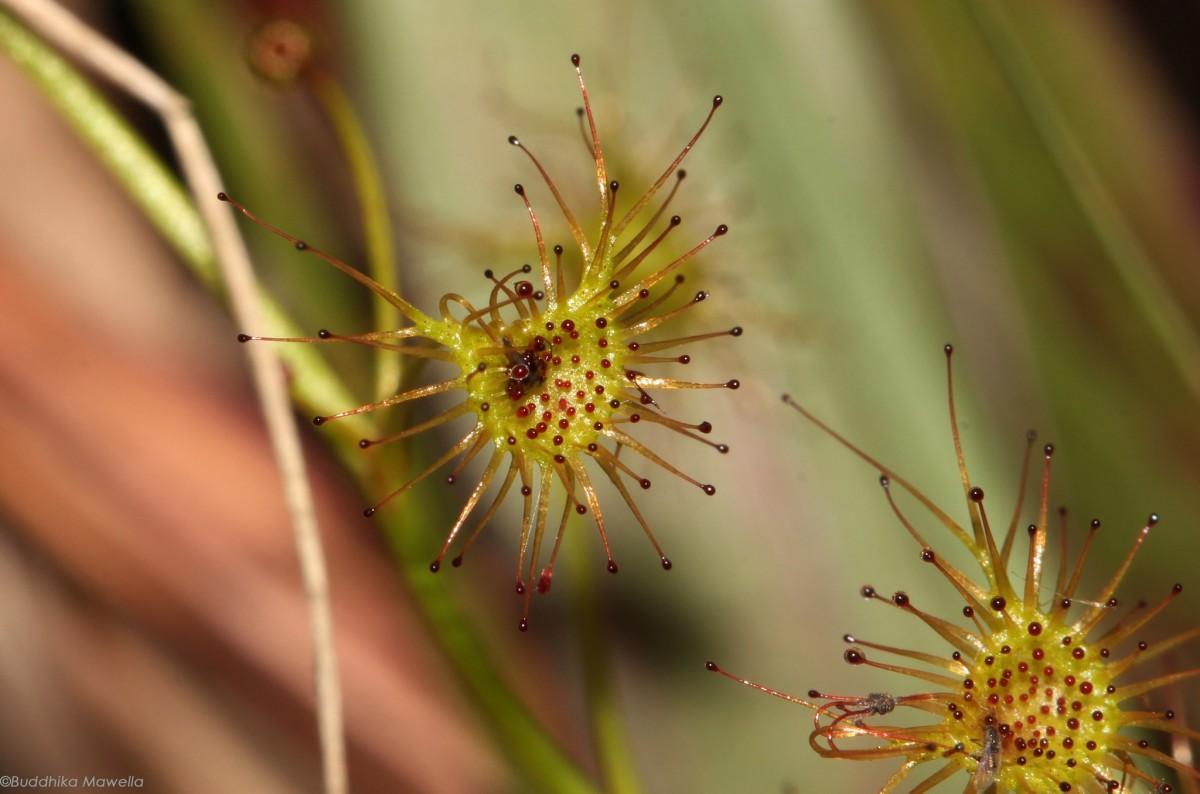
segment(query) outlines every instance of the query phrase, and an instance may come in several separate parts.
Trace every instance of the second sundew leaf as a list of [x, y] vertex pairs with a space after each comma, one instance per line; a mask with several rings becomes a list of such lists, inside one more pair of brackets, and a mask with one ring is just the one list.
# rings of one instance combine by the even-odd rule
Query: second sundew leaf
[[[1017, 503], [1000, 538], [985, 507], [985, 492], [968, 476], [950, 387], [951, 428], [967, 514], [979, 533], [968, 533], [912, 485], [785, 395], [784, 401], [878, 471], [885, 498], [902, 525], [920, 546], [919, 558], [958, 591], [961, 625], [928, 611], [902, 589], [887, 596], [869, 584], [859, 588], [859, 595], [917, 619], [951, 647], [945, 655], [879, 643], [863, 636], [845, 634], [843, 660], [856, 667], [877, 669], [934, 686], [930, 691], [898, 696], [876, 691], [863, 696], [833, 695], [811, 689], [804, 700], [737, 677], [708, 661], [708, 669], [814, 711], [810, 747], [822, 757], [853, 760], [898, 759], [902, 764], [878, 790], [883, 794], [924, 773], [911, 791], [927, 791], [946, 779], [968, 777], [966, 791], [1167, 793], [1173, 790], [1146, 761], [1164, 765], [1190, 779], [1200, 779], [1194, 764], [1159, 749], [1147, 738], [1121, 731], [1148, 730], [1187, 740], [1197, 735], [1174, 710], [1155, 708], [1144, 697], [1200, 676], [1200, 668], [1189, 662], [1148, 671], [1129, 681], [1130, 671], [1200, 638], [1200, 627], [1185, 628], [1158, 642], [1143, 640], [1143, 629], [1182, 594], [1183, 584], [1172, 584], [1158, 601], [1122, 611], [1116, 594], [1135, 558], [1159, 518], [1153, 513], [1137, 533], [1126, 556], [1099, 590], [1084, 594], [1082, 576], [1100, 520], [1092, 520], [1083, 541], [1068, 541], [1072, 531], [1064, 508], [1055, 521], [1048, 508], [1053, 445], [1044, 445], [1036, 523], [1019, 525], [1037, 435], [1029, 431]], [[980, 566], [978, 575], [954, 566], [940, 536], [917, 529], [892, 495], [897, 489], [914, 496]], [[918, 725], [888, 716], [909, 710], [935, 719]], [[1057, 571], [1046, 570], [1046, 550], [1057, 540]], [[1025, 560], [1015, 559], [1013, 550], [1028, 537]], [[946, 346], [948, 382], [952, 347]], [[1019, 587], [1012, 573], [1025, 574]]]

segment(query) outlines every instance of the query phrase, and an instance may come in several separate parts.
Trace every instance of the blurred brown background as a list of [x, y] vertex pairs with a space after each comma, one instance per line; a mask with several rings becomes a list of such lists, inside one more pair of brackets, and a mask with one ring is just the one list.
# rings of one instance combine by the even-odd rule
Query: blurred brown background
[[[696, 359], [713, 378], [740, 377], [740, 393], [681, 397], [669, 410], [711, 419], [732, 454], [695, 457], [696, 474], [720, 489], [710, 502], [668, 482], [645, 508], [677, 567], [664, 576], [633, 522], [617, 531], [622, 574], [601, 585], [614, 636], [621, 703], [647, 791], [809, 790], [816, 779], [850, 792], [880, 785], [893, 765], [822, 764], [806, 748], [809, 715], [705, 674], [705, 657], [781, 690], [863, 691], [900, 684], [840, 664], [844, 631], [911, 643], [912, 628], [854, 595], [865, 581], [958, 611], [949, 589], [931, 579], [877, 491], [875, 474], [778, 404], [787, 390], [950, 507], [958, 508], [940, 345], [952, 341], [968, 463], [994, 503], [1011, 504], [1025, 428], [1056, 444], [1055, 500], [1069, 505], [1079, 532], [1093, 515], [1105, 521], [1090, 572], [1102, 583], [1150, 511], [1163, 517], [1119, 595], [1157, 600], [1175, 580], [1187, 589], [1156, 630], [1196, 625], [1200, 455], [1198, 71], [1191, 52], [1200, 17], [1184, 4], [760, 3], [747, 8], [714, 2], [548, 8], [536, 3], [135, 2], [70, 4], [193, 98], [230, 190], [262, 215], [355, 262], [364, 244], [343, 159], [311, 98], [257, 81], [241, 57], [253, 29], [280, 14], [318, 30], [319, 56], [349, 88], [380, 154], [395, 213], [405, 294], [427, 308], [441, 292], [483, 288], [480, 269], [531, 257], [532, 238], [510, 185], [536, 179], [505, 136], [534, 142], [579, 203], [589, 199], [569, 53], [580, 52], [616, 177], [641, 179], [666, 163], [717, 92], [728, 101], [689, 164], [689, 228], [726, 220], [734, 231], [697, 264], [694, 280], [714, 293], [703, 326], [745, 325], [746, 338]], [[236, 328], [6, 56], [0, 58], [0, 406], [0, 775], [140, 775], [149, 791], [319, 791], [306, 613], [277, 477], [235, 336]], [[521, 791], [432, 644], [354, 487], [311, 426], [303, 427], [329, 560], [354, 791]], [[467, 568], [449, 573], [513, 684], [588, 768], [578, 677], [559, 594], [536, 605], [534, 631], [518, 637], [509, 592], [516, 524], [490, 530]], [[270, 235], [244, 227], [266, 284], [306, 326], [361, 328], [367, 298], [346, 279], [296, 264]], [[412, 530], [440, 540], [449, 510], [433, 482], [414, 500]], [[1032, 63], [1038, 84], [1014, 82], [1003, 41]], [[113, 96], [155, 146], [165, 139], [147, 112]], [[1196, 721], [1196, 687], [1169, 693]], [[695, 450], [663, 440], [668, 458], [691, 461]], [[1061, 126], [1036, 115], [1042, 87]], [[360, 359], [335, 352], [336, 364], [352, 374]], [[1194, 647], [1166, 663], [1195, 666]]]

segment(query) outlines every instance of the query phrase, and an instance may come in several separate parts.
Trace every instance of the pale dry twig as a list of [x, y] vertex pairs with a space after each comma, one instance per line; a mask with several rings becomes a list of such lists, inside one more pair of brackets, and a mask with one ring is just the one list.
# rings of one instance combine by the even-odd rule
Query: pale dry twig
[[[223, 184], [188, 100], [153, 72], [58, 5], [46, 0], [0, 0], [1, 4], [64, 53], [153, 109], [161, 118], [176, 152], [188, 186], [212, 240], [234, 317], [244, 328], [262, 327], [256, 281], [247, 252], [230, 213], [215, 199]], [[348, 791], [341, 704], [326, 568], [311, 494], [281, 366], [268, 346], [250, 345], [245, 348], [284, 485], [305, 590], [313, 646], [316, 701], [326, 794], [343, 794]]]

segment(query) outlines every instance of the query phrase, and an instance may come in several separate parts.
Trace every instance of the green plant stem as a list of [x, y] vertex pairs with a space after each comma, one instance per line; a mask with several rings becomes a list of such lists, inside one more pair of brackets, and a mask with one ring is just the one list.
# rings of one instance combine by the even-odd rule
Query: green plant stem
[[[539, 790], [569, 792], [595, 792], [595, 787], [574, 762], [565, 756], [556, 742], [546, 734], [488, 661], [489, 653], [453, 601], [444, 575], [435, 577], [428, 569], [427, 540], [422, 533], [413, 531], [421, 521], [389, 519], [386, 533], [399, 567], [423, 613], [433, 635], [444, 649], [516, 771]], [[377, 160], [356, 111], [339, 84], [325, 70], [313, 68], [306, 79], [331, 122], [348, 163], [360, 204], [368, 252], [369, 276], [394, 293], [399, 287], [388, 208]], [[400, 357], [391, 351], [379, 350], [376, 359], [376, 388], [380, 399], [395, 393], [401, 377]], [[400, 449], [379, 458], [371, 493], [386, 493], [393, 479], [384, 473], [393, 471], [408, 456]], [[376, 329], [398, 327], [399, 313], [389, 304], [376, 296], [374, 319]], [[419, 367], [410, 367], [403, 373], [405, 382], [415, 376]], [[353, 444], [343, 445], [353, 458], [362, 460]], [[400, 511], [411, 518], [410, 510]]]
[[34, 82], [124, 188], [152, 224], [193, 268], [195, 275], [214, 292], [220, 290], [220, 279], [210, 238], [188, 195], [153, 153], [136, 135], [125, 121], [76, 69], [6, 12], [0, 10], [0, 47]]
[[[22, 68], [87, 145], [110, 170], [116, 180], [204, 285], [224, 300], [227, 296], [216, 265], [212, 242], [188, 192], [110, 105], [72, 65], [5, 12], [0, 10], [0, 49]], [[596, 787], [531, 716], [491, 664], [486, 648], [448, 593], [441, 577], [431, 575], [419, 546], [423, 533], [411, 531], [416, 520], [390, 526], [389, 535], [412, 593], [452, 666], [466, 685], [520, 775], [539, 790], [592, 794]], [[306, 412], [325, 413], [356, 403], [350, 392], [313, 345], [277, 345], [276, 352], [293, 373], [290, 384], [292, 400]], [[357, 439], [371, 433], [367, 418], [354, 415], [329, 424], [321, 432], [365, 490], [378, 492], [368, 457], [357, 448]], [[294, 321], [267, 295], [259, 294], [266, 329], [246, 329], [284, 336], [301, 336]]]
[[[346, 159], [359, 201], [367, 251], [368, 273], [377, 283], [394, 293], [398, 292], [399, 284], [386, 191], [380, 178], [381, 171], [365, 130], [352, 103], [336, 80], [325, 69], [315, 68], [308, 72], [307, 82], [329, 118]], [[376, 349], [375, 354], [375, 399], [383, 399], [395, 392], [401, 374], [400, 357], [385, 349]], [[401, 319], [397, 309], [378, 296], [373, 296], [373, 328], [380, 329], [399, 327]]]
[[[98, 158], [201, 283], [223, 300], [227, 299], [217, 266], [212, 243], [191, 197], [176, 178], [107, 101], [79, 71], [7, 13], [0, 10], [0, 47], [40, 89], [42, 93]], [[293, 371], [306, 373], [303, 378], [295, 378], [291, 385], [293, 401], [307, 412], [328, 412], [329, 407], [349, 405], [354, 399], [325, 361], [311, 345], [280, 345], [275, 352]], [[282, 336], [302, 336], [296, 325], [270, 296], [260, 292], [260, 307], [268, 328], [247, 330]], [[365, 421], [348, 423], [337, 429], [355, 441], [368, 428]]]
[[[453, 602], [443, 576], [433, 576], [428, 569], [426, 539], [412, 527], [421, 522], [395, 520], [389, 523], [387, 533], [394, 556], [434, 635], [455, 667], [515, 768], [540, 790], [588, 792], [596, 790], [576, 764], [564, 756], [560, 747], [536, 723], [488, 661], [489, 653]], [[379, 176], [380, 170], [364, 129], [353, 106], [339, 84], [324, 70], [317, 68], [309, 72], [307, 81], [331, 121], [350, 169], [361, 208], [371, 277], [394, 293], [399, 287], [386, 194]], [[394, 393], [401, 376], [399, 356], [381, 349], [376, 357], [376, 386], [379, 399]], [[393, 306], [376, 297], [374, 316], [375, 328], [398, 327], [400, 316]], [[386, 492], [389, 479], [377, 471], [375, 492]], [[397, 451], [397, 458], [408, 457]], [[636, 789], [619, 788], [623, 792]]]
[[593, 744], [605, 790], [614, 794], [639, 794], [641, 788], [615, 695], [606, 628], [598, 596], [598, 585], [593, 556], [580, 537], [563, 550], [570, 566], [574, 600], [575, 623], [577, 631], [586, 699]]
[[[404, 578], [435, 638], [476, 704], [513, 768], [530, 790], [571, 794], [596, 794], [597, 787], [535, 720], [490, 662], [491, 655], [448, 592], [448, 573], [432, 574], [429, 568], [428, 536], [420, 530], [424, 523], [413, 511], [411, 502], [403, 502], [393, 507], [386, 520], [386, 536]], [[378, 479], [382, 484], [390, 481], [380, 472]]]
[[[221, 284], [211, 271], [205, 282], [223, 291], [237, 320], [253, 327], [262, 324], [256, 279], [233, 217], [216, 203], [222, 180], [188, 101], [160, 77], [65, 10], [47, 0], [6, 0], [6, 5], [22, 16], [39, 34], [153, 110], [163, 122], [193, 196], [211, 196], [210, 202], [199, 206], [199, 222], [181, 226], [207, 236], [208, 249], [187, 246], [193, 257], [216, 260]], [[341, 700], [328, 580], [316, 514], [284, 377], [276, 357], [265, 346], [253, 345], [245, 352], [283, 487], [283, 494], [301, 574], [311, 642], [317, 727], [324, 791], [328, 794], [346, 794], [349, 789]], [[38, 37], [14, 25], [7, 25], [4, 40], [47, 95], [54, 97], [59, 107], [124, 185], [133, 186], [137, 202], [174, 242], [190, 242], [173, 220], [190, 204], [186, 195], [174, 195], [174, 200], [146, 191], [146, 187], [168, 185], [167, 173], [115, 113], [97, 98], [85, 82]], [[177, 214], [163, 215], [160, 201]]]

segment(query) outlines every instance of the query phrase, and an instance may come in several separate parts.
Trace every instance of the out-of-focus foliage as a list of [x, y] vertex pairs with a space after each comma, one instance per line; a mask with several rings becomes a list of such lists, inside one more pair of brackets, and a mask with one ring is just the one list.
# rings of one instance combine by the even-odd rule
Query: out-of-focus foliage
[[[732, 353], [695, 355], [691, 371], [742, 380], [742, 390], [715, 400], [671, 399], [667, 412], [708, 417], [730, 455], [696, 456], [697, 478], [718, 484], [714, 500], [663, 480], [643, 503], [675, 567], [665, 574], [635, 523], [611, 528], [622, 573], [599, 582], [601, 605], [610, 619], [620, 708], [647, 791], [872, 789], [891, 767], [821, 762], [805, 745], [810, 715], [705, 673], [705, 657], [787, 691], [866, 691], [879, 682], [842, 664], [840, 637], [880, 618], [855, 595], [862, 583], [952, 605], [956, 595], [931, 577], [877, 490], [876, 475], [778, 403], [785, 390], [951, 509], [961, 493], [949, 439], [941, 344], [955, 343], [958, 404], [973, 478], [994, 504], [1011, 504], [1026, 428], [1057, 445], [1055, 499], [1069, 506], [1078, 538], [1092, 516], [1104, 520], [1094, 570], [1110, 570], [1149, 511], [1162, 516], [1119, 597], [1157, 597], [1164, 579], [1186, 584], [1170, 615], [1180, 626], [1200, 619], [1192, 573], [1200, 521], [1200, 392], [1196, 131], [1123, 14], [1104, 4], [793, 2], [732, 3], [218, 2], [82, 3], [87, 15], [192, 98], [232, 194], [273, 222], [350, 261], [363, 261], [363, 231], [345, 162], [311, 96], [258, 81], [242, 58], [253, 29], [281, 13], [317, 30], [317, 56], [347, 85], [383, 163], [405, 296], [431, 310], [442, 292], [485, 293], [482, 271], [535, 260], [528, 218], [511, 185], [539, 181], [508, 135], [534, 148], [575, 206], [591, 201], [590, 163], [578, 132], [571, 52], [581, 53], [613, 177], [637, 194], [720, 93], [727, 103], [691, 158], [678, 209], [692, 231], [727, 222], [731, 233], [698, 261], [688, 284], [711, 291], [708, 319], [747, 330]], [[37, 774], [140, 773], [152, 790], [316, 791], [304, 614], [278, 490], [233, 339], [234, 330], [7, 61], [0, 58], [5, 113], [0, 125], [0, 257], [3, 261], [0, 370], [0, 559], [2, 563], [0, 767], [35, 759]], [[520, 789], [409, 605], [376, 527], [358, 516], [372, 495], [357, 494], [313, 429], [311, 446], [330, 556], [355, 791]], [[512, 629], [511, 565], [520, 515], [511, 515], [445, 583], [480, 624], [496, 665], [585, 768], [592, 769], [568, 608], [549, 599], [529, 636]], [[307, 329], [369, 330], [367, 294], [314, 260], [297, 260], [277, 239], [251, 231], [248, 239], [267, 285]], [[399, 509], [432, 550], [461, 495], [432, 482]], [[335, 364], [364, 399], [371, 398], [370, 356], [330, 348]], [[546, 194], [535, 198], [551, 241], [567, 237]], [[906, 636], [913, 627], [892, 620], [869, 628], [878, 641]], [[1195, 688], [1182, 688], [1175, 709], [1198, 714]], [[594, 543], [585, 521], [566, 543]], [[154, 121], [127, 108], [153, 141]]]

